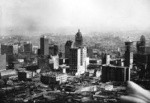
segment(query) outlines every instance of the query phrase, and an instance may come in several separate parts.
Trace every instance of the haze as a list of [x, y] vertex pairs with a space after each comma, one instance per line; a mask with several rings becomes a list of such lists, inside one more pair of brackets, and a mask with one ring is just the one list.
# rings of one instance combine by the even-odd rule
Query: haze
[[133, 31], [137, 31], [150, 32], [150, 1], [148, 0], [0, 0], [0, 35], [17, 34], [21, 35], [24, 34], [28, 35], [42, 33], [50, 33], [48, 32], [57, 33], [61, 33], [66, 32], [64, 33], [76, 32], [79, 27], [86, 35], [90, 32], [115, 32], [122, 31], [120, 32]]

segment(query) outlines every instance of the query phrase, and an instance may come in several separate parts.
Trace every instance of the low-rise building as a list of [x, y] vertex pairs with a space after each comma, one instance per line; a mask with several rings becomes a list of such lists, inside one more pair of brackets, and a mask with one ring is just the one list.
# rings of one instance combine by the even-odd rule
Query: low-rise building
[[58, 84], [65, 83], [67, 80], [67, 76], [68, 78], [67, 74], [63, 74], [51, 73], [42, 73], [41, 76], [41, 81], [42, 83], [50, 85], [51, 84]]
[[101, 78], [103, 82], [114, 81], [120, 81], [124, 82], [130, 80], [130, 73], [129, 75], [130, 71], [129, 69], [131, 68], [128, 67], [115, 66], [109, 65], [110, 66], [106, 65], [103, 65], [102, 68], [102, 78]]
[[19, 71], [18, 74], [18, 80], [23, 81], [25, 81], [29, 79], [33, 79], [31, 78], [35, 76], [35, 72], [27, 71]]

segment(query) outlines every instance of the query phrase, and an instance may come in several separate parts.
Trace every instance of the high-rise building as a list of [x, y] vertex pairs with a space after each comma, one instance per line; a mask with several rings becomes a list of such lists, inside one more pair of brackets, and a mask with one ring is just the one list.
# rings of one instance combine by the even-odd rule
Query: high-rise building
[[86, 60], [87, 56], [87, 48], [83, 46], [83, 40], [82, 35], [80, 31], [79, 29], [75, 36], [75, 41], [72, 47], [72, 41], [67, 41], [66, 45], [65, 46], [66, 57], [69, 57], [69, 65], [71, 70], [75, 75], [79, 75], [85, 73], [87, 70], [87, 66], [86, 62], [87, 64], [87, 58]]
[[38, 51], [39, 47], [37, 46], [32, 46], [32, 50], [33, 54], [38, 54]]
[[1, 44], [1, 55], [7, 54], [6, 55], [6, 64], [8, 69], [13, 69], [14, 68], [14, 64], [13, 61], [14, 63], [13, 49], [13, 45], [7, 44]]
[[7, 53], [6, 57], [7, 69], [14, 69], [14, 55], [8, 55]]
[[72, 41], [70, 40], [68, 40], [65, 45], [65, 58], [69, 58], [70, 56], [70, 50], [72, 45]]
[[50, 39], [46, 38], [46, 36], [44, 36], [40, 38], [40, 54], [43, 55], [49, 55], [49, 40]]
[[1, 54], [4, 55], [2, 54], [11, 55], [13, 54], [13, 45], [1, 44]]
[[82, 47], [83, 45], [83, 40], [82, 33], [80, 31], [79, 29], [75, 36], [75, 40], [74, 47]]
[[18, 44], [14, 44], [13, 47], [13, 52], [14, 54], [18, 54], [18, 50], [19, 48]]
[[129, 80], [130, 80], [129, 71], [130, 69], [127, 67], [118, 66], [108, 65], [103, 65], [102, 68], [102, 75], [101, 76], [102, 82], [115, 81], [120, 81], [125, 82]]
[[28, 42], [27, 41], [24, 45], [24, 53], [32, 53], [32, 43]]
[[139, 42], [138, 40], [136, 45], [137, 47], [137, 53], [144, 53], [145, 51], [146, 44], [146, 40], [144, 35], [142, 35]]
[[22, 44], [21, 43], [18, 47], [18, 53], [20, 54], [24, 53], [24, 45]]
[[102, 58], [102, 64], [104, 64], [109, 65], [110, 63], [110, 61], [111, 59], [109, 54], [104, 54]]
[[148, 76], [150, 73], [150, 63], [149, 65], [150, 61], [150, 46], [146, 46], [146, 40], [144, 36], [142, 35], [140, 39], [140, 41], [138, 41], [136, 47], [137, 45], [137, 53], [134, 54], [134, 64], [138, 67], [136, 68], [140, 69], [139, 79], [140, 78], [148, 77], [149, 79], [149, 76]]
[[2, 55], [0, 55], [0, 72], [2, 70], [6, 70], [6, 54]]
[[146, 44], [146, 40], [144, 35], [142, 35], [140, 39], [141, 46], [145, 46]]
[[41, 72], [50, 71], [51, 67], [50, 69], [49, 62], [49, 57], [43, 56], [42, 56], [38, 58], [38, 66], [41, 70]]
[[52, 59], [51, 59], [53, 63], [53, 69], [58, 69], [59, 67], [59, 56], [57, 55], [55, 56], [51, 56]]
[[79, 75], [85, 73], [87, 68], [86, 65], [87, 50], [84, 46], [83, 48], [71, 48], [70, 51], [70, 59], [69, 57], [70, 61], [70, 68], [73, 72], [74, 73], [77, 75]]
[[126, 48], [125, 46], [126, 50], [125, 51], [125, 59], [124, 66], [129, 68], [127, 70], [127, 76], [129, 81], [130, 79], [130, 70], [133, 66], [133, 56], [132, 47], [131, 47], [133, 42], [129, 41], [125, 42], [125, 44]]
[[49, 45], [49, 55], [56, 56], [58, 53], [58, 46], [56, 45]]
[[132, 53], [131, 47], [133, 42], [128, 41], [126, 42], [125, 43], [126, 48], [125, 55], [125, 61], [124, 65], [128, 67], [131, 67], [133, 62], [133, 51]]

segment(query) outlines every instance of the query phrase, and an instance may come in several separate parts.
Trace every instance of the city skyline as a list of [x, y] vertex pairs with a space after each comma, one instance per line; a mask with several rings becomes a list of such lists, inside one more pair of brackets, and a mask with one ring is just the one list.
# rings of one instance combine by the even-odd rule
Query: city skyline
[[28, 0], [25, 1], [21, 0], [0, 0], [1, 4], [0, 5], [0, 34], [2, 35], [19, 34], [34, 34], [55, 33], [67, 33], [74, 34], [75, 31], [80, 28], [83, 33], [87, 34], [90, 32], [126, 32], [130, 31], [134, 33], [135, 32], [150, 32], [150, 21], [149, 23], [150, 14], [149, 9], [150, 11], [150, 2], [147, 0], [81, 0], [74, 0], [76, 1], [70, 0], [62, 0], [58, 1], [52, 0], [38, 0], [34, 1]]

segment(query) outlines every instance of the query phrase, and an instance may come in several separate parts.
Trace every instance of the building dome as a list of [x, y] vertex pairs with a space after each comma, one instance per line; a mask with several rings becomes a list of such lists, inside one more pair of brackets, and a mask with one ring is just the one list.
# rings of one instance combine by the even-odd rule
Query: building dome
[[145, 46], [146, 42], [145, 36], [143, 34], [140, 39], [141, 45], [141, 46]]
[[83, 39], [82, 34], [80, 31], [79, 29], [75, 36], [75, 46], [77, 47], [81, 47], [83, 43]]
[[82, 41], [82, 34], [79, 29], [75, 36], [75, 41]]

